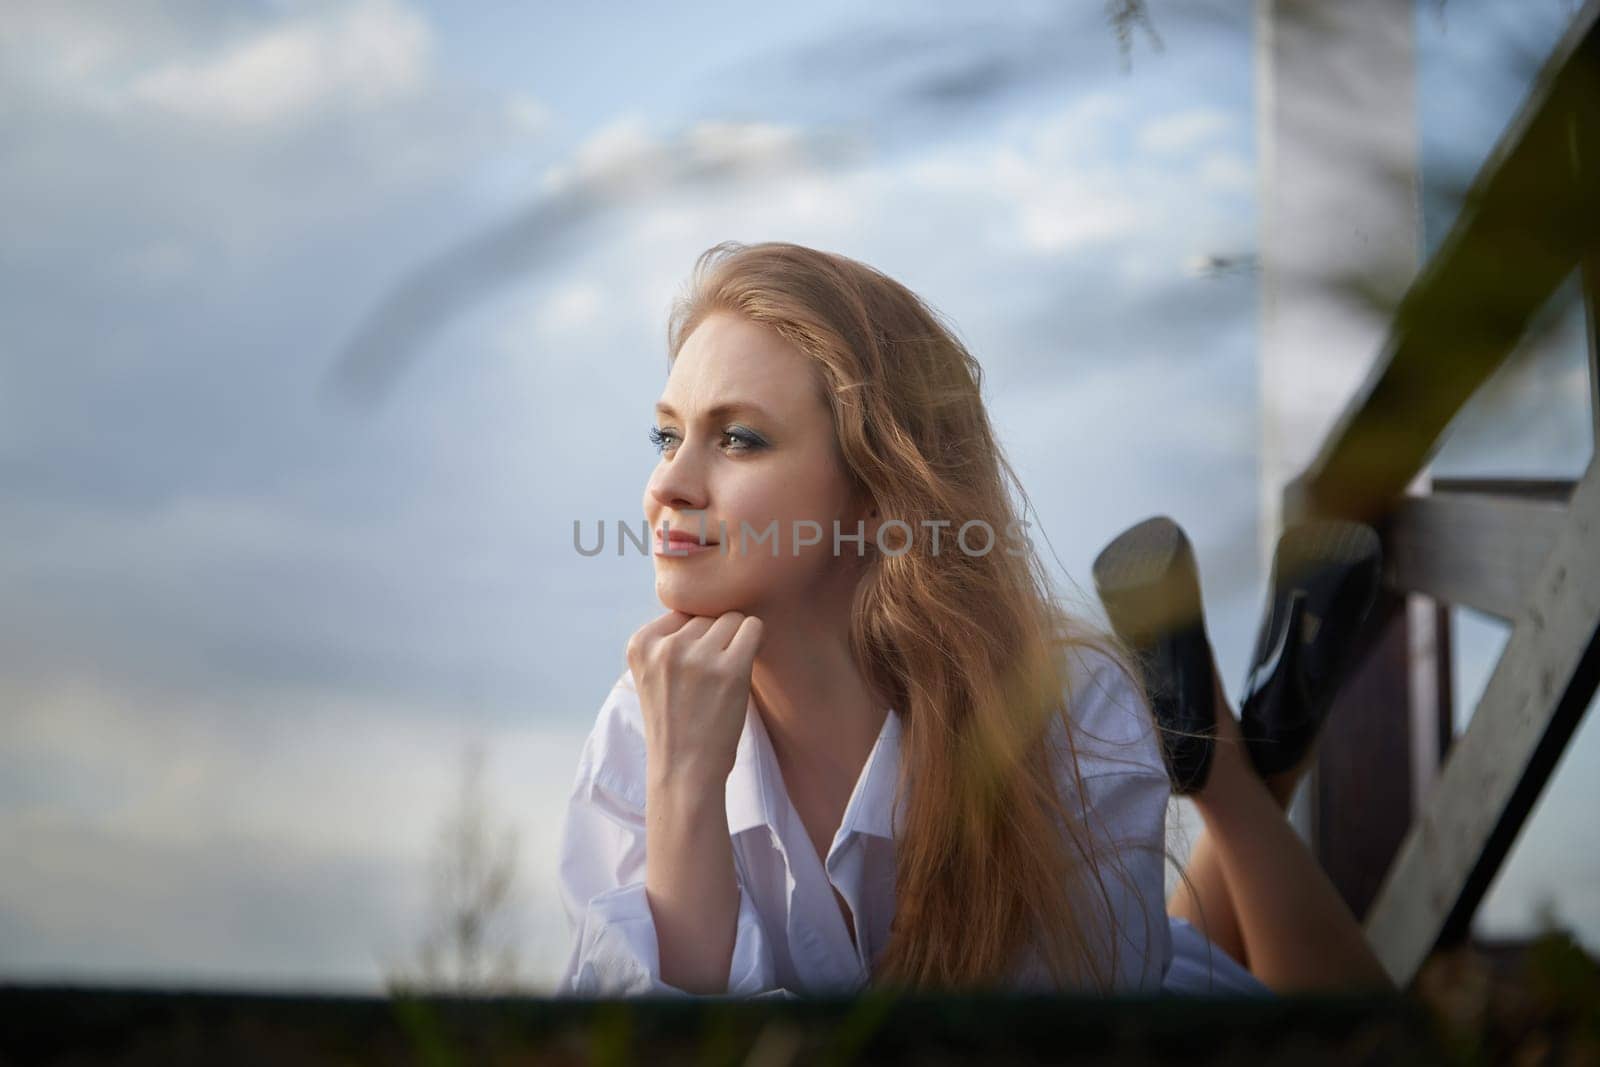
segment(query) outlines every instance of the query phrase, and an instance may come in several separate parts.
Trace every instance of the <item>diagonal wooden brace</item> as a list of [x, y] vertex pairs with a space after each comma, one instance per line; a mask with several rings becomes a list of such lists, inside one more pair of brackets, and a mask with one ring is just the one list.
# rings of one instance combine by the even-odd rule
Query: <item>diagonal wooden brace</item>
[[1411, 827], [1381, 885], [1365, 924], [1370, 943], [1398, 985], [1408, 984], [1436, 944], [1462, 935], [1594, 694], [1600, 669], [1600, 458], [1596, 458], [1576, 486], [1552, 546], [1514, 619], [1513, 631], [1464, 735], [1456, 742], [1422, 811]]

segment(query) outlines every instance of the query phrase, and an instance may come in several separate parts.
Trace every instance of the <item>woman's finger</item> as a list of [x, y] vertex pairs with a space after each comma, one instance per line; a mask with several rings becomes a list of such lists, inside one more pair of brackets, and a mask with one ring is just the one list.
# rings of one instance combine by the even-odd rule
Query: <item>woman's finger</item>
[[711, 626], [714, 620], [707, 616], [693, 616], [675, 632], [676, 636], [687, 642], [698, 641]]
[[667, 636], [677, 631], [696, 616], [677, 610], [671, 610], [648, 622], [636, 632], [641, 639], [647, 640]]
[[736, 662], [745, 667], [752, 665], [760, 646], [763, 634], [763, 623], [757, 616], [745, 616], [739, 624], [727, 648], [727, 652], [735, 658]]
[[636, 657], [644, 654], [659, 641], [679, 629], [693, 617], [685, 613], [673, 610], [649, 621], [632, 634], [627, 643], [625, 657], [630, 666], [636, 666]]
[[703, 639], [720, 651], [727, 648], [732, 637], [746, 616], [742, 612], [731, 611], [721, 614], [709, 627]]

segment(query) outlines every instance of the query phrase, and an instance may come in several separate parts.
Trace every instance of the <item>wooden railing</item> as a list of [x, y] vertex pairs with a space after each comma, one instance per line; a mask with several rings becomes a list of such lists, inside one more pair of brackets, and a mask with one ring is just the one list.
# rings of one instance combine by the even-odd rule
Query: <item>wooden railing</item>
[[[1323, 862], [1363, 920], [1374, 947], [1397, 982], [1408, 983], [1434, 947], [1461, 937], [1594, 694], [1600, 665], [1600, 473], [1594, 458], [1577, 481], [1436, 480], [1427, 496], [1405, 496], [1463, 406], [1512, 355], [1536, 315], [1564, 281], [1579, 272], [1586, 304], [1592, 423], [1600, 429], [1600, 368], [1595, 364], [1600, 291], [1600, 0], [1592, 0], [1575, 17], [1514, 120], [1472, 185], [1456, 223], [1397, 307], [1380, 358], [1305, 472], [1284, 491], [1284, 522], [1315, 515], [1358, 518], [1380, 528], [1386, 551], [1386, 590], [1353, 685], [1341, 697], [1320, 756], [1315, 837]], [[1511, 622], [1513, 630], [1465, 732], [1450, 744], [1448, 669], [1436, 671], [1444, 717], [1436, 777], [1419, 810], [1411, 811], [1405, 788], [1409, 759], [1406, 687], [1414, 685], [1405, 636], [1407, 593], [1433, 598], [1442, 620], [1449, 605], [1465, 605]]]

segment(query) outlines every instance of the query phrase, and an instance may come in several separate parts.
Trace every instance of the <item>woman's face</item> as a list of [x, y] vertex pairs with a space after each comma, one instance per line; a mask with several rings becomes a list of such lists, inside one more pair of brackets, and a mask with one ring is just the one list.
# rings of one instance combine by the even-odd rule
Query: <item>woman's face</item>
[[[854, 534], [859, 511], [853, 511], [849, 481], [838, 458], [831, 412], [819, 395], [809, 359], [775, 332], [735, 314], [720, 312], [707, 316], [681, 345], [656, 411], [656, 440], [662, 456], [646, 486], [642, 505], [652, 530], [657, 596], [666, 608], [712, 617], [732, 609], [758, 615], [813, 602], [826, 583], [845, 575], [856, 558], [855, 542], [841, 542], [839, 558], [832, 552], [835, 520], [843, 534]], [[716, 543], [707, 548], [661, 545], [662, 526]], [[796, 547], [805, 538], [819, 543]]]

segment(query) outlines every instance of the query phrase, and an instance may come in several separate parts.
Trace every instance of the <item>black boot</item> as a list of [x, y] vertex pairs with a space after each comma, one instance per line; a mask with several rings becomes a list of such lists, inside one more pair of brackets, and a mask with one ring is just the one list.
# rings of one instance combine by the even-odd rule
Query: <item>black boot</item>
[[1134, 653], [1160, 729], [1163, 754], [1175, 794], [1188, 794], [1203, 788], [1210, 768], [1216, 726], [1214, 658], [1205, 631], [1197, 572], [1191, 547], [1180, 527], [1165, 516], [1151, 518], [1125, 531], [1102, 550], [1092, 566], [1093, 579], [1114, 631]]
[[1264, 778], [1297, 766], [1312, 745], [1351, 662], [1351, 652], [1374, 603], [1381, 578], [1381, 545], [1375, 530], [1361, 523], [1318, 519], [1285, 530], [1275, 551], [1269, 588], [1269, 613], [1260, 630], [1240, 706], [1241, 731], [1256, 772]]

